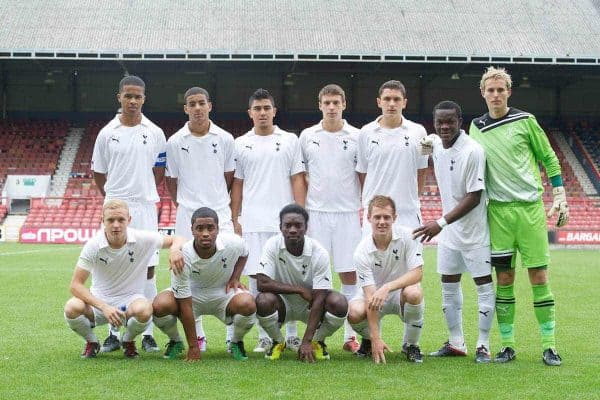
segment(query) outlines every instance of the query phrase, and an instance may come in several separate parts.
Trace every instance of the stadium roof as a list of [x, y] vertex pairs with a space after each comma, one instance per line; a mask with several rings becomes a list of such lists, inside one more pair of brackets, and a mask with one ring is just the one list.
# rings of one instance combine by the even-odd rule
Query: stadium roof
[[92, 2], [76, 0], [0, 0], [0, 59], [85, 59], [146, 60], [333, 61], [410, 62], [481, 62], [600, 65], [600, 0], [486, 0], [303, 0], [201, 0], [190, 2], [182, 0], [96, 0]]

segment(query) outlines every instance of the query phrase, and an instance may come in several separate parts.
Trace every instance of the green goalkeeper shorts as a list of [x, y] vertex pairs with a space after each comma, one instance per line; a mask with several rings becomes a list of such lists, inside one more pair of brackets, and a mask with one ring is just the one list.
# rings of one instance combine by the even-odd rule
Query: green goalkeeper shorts
[[527, 268], [547, 266], [549, 262], [549, 249], [545, 210], [542, 202], [499, 202], [490, 200], [488, 207], [488, 218], [490, 231], [492, 263], [496, 266], [503, 263], [494, 262], [502, 259], [507, 260], [510, 256], [510, 267], [515, 268], [515, 257], [517, 250], [521, 256], [522, 265]]

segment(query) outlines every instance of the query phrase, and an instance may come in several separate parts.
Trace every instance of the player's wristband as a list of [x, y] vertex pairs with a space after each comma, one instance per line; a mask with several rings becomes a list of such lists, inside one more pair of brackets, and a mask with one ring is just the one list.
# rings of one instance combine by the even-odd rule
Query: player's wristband
[[448, 225], [448, 224], [445, 218], [443, 216], [436, 221], [436, 222], [442, 229], [446, 226]]
[[549, 179], [552, 186], [554, 189], [554, 187], [563, 186], [562, 176], [561, 175], [557, 175], [555, 176], [549, 178]]

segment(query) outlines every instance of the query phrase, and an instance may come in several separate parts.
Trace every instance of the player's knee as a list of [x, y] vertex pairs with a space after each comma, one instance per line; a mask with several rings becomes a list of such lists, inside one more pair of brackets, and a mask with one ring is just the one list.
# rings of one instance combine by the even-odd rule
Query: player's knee
[[348, 309], [348, 313], [347, 318], [349, 323], [356, 324], [362, 322], [366, 317], [366, 311], [364, 301], [360, 300], [354, 300], [349, 303]]
[[258, 315], [263, 316], [267, 316], [273, 314], [277, 308], [277, 300], [276, 296], [272, 293], [267, 293], [263, 292], [258, 294], [255, 300], [256, 306], [256, 311]]
[[420, 285], [414, 285], [406, 287], [402, 291], [402, 297], [403, 303], [406, 303], [415, 305], [420, 304], [423, 300], [423, 293]]
[[249, 316], [255, 313], [257, 309], [256, 303], [253, 296], [248, 293], [242, 293], [237, 295], [231, 300], [236, 302], [234, 304], [235, 308], [234, 313], [239, 314], [245, 316]]
[[177, 304], [175, 299], [171, 291], [165, 290], [156, 296], [152, 303], [153, 315], [157, 317], [162, 317], [169, 314], [173, 314], [174, 315], [177, 311]]
[[64, 307], [64, 313], [67, 318], [72, 319], [76, 318], [83, 314], [84, 314], [86, 304], [80, 299], [75, 297], [71, 297], [66, 303]]
[[341, 294], [332, 290], [326, 297], [325, 310], [334, 315], [339, 317], [343, 317], [347, 315], [348, 310], [348, 306], [347, 299]]
[[541, 285], [547, 283], [548, 279], [547, 268], [546, 266], [540, 266], [542, 267], [538, 267], [530, 268], [528, 270], [528, 274], [530, 279], [530, 283], [533, 285]]
[[129, 306], [129, 310], [131, 314], [130, 316], [135, 317], [138, 321], [143, 323], [149, 321], [152, 316], [153, 312], [152, 304], [144, 299], [138, 299]]

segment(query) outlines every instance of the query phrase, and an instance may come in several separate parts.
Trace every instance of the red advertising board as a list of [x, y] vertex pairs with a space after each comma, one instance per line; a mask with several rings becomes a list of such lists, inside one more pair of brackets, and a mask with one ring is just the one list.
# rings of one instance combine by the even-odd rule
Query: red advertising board
[[20, 232], [19, 241], [21, 243], [45, 243], [68, 244], [81, 244], [85, 243], [90, 239], [98, 232], [99, 228], [22, 228]]
[[561, 230], [556, 233], [556, 243], [561, 244], [600, 244], [600, 230], [588, 231], [565, 230]]

